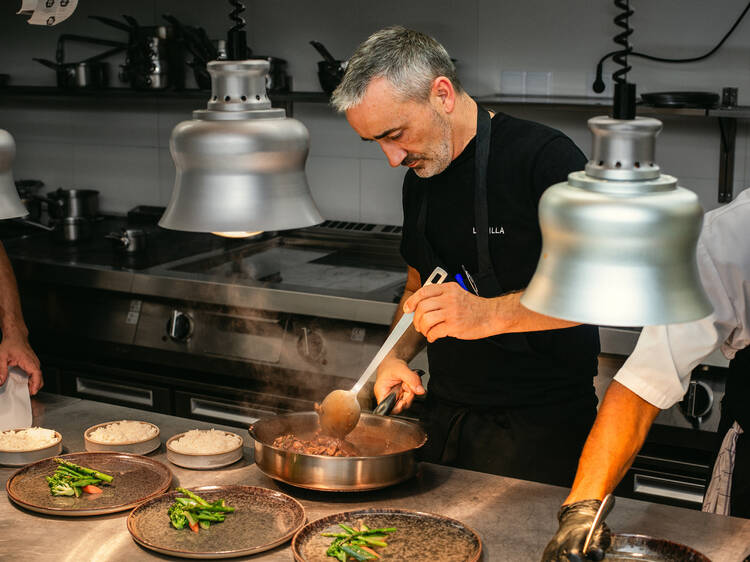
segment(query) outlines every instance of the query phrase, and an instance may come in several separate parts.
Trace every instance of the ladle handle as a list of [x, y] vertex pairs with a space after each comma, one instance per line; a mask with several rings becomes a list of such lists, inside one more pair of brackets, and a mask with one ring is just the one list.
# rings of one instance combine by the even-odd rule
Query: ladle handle
[[[351, 390], [354, 394], [358, 393], [367, 381], [376, 371], [382, 361], [396, 344], [412, 323], [414, 312], [403, 314], [401, 318], [367, 367], [354, 385]], [[447, 272], [440, 267], [436, 267], [424, 283], [422, 287], [432, 284], [440, 284], [447, 278]]]
[[588, 550], [595, 531], [604, 520], [614, 506], [615, 502], [615, 497], [611, 494], [607, 494], [603, 500], [595, 516], [590, 529], [586, 537], [582, 550], [582, 554], [586, 556]]
[[[399, 382], [391, 391], [373, 410], [373, 414], [384, 416], [389, 415], [396, 403], [400, 395], [402, 386]], [[419, 368], [414, 371], [420, 376], [420, 378], [424, 376], [425, 372]]]

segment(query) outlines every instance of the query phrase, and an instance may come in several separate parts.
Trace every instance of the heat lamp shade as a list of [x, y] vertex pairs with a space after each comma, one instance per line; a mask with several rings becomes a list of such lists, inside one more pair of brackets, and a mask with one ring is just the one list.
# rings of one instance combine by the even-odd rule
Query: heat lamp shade
[[0, 129], [0, 219], [6, 219], [22, 217], [27, 215], [28, 211], [22, 202], [17, 192], [13, 178], [12, 169], [12, 164], [15, 157], [15, 143], [13, 137], [5, 130]]
[[[641, 193], [597, 191], [571, 184], [570, 180], [547, 188], [540, 201], [539, 218], [543, 241], [538, 266], [521, 299], [522, 305], [533, 311], [550, 316], [581, 323], [612, 326], [640, 326], [687, 322], [705, 317], [713, 311], [699, 279], [696, 261], [696, 244], [701, 228], [703, 211], [694, 192], [680, 187]], [[569, 176], [584, 186], [587, 180], [582, 171]], [[661, 176], [661, 183], [675, 178]]]
[[309, 145], [309, 133], [301, 122], [283, 117], [277, 118], [226, 120], [208, 120], [196, 119], [178, 124], [172, 133], [170, 149], [176, 168], [176, 179], [170, 202], [159, 224], [165, 228], [199, 232], [272, 231], [311, 226], [323, 220], [311, 196], [304, 169]]

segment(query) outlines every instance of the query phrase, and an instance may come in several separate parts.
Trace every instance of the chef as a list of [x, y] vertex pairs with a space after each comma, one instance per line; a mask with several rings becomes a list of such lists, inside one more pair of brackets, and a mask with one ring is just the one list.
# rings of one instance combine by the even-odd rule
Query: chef
[[[730, 362], [718, 431], [723, 438], [702, 510], [714, 513], [750, 518], [750, 363], [750, 215], [750, 189], [746, 189], [730, 204], [707, 213], [697, 245], [697, 261], [701, 280], [715, 312], [707, 318], [687, 323], [646, 327], [642, 331], [634, 351], [617, 374], [607, 391], [593, 427], [584, 447], [573, 486], [558, 515], [560, 526], [544, 553], [544, 561], [582, 560], [580, 549], [601, 499], [614, 489], [628, 469], [644, 442], [652, 422], [660, 411], [680, 401], [688, 386], [692, 370], [714, 351], [720, 349]], [[597, 551], [603, 550], [609, 542], [608, 529], [602, 528], [597, 534]]]
[[[414, 325], [379, 367], [374, 392], [379, 401], [395, 386], [402, 384], [402, 395], [394, 411], [409, 407], [415, 395], [425, 393], [419, 377], [407, 364], [427, 344], [430, 374], [424, 421], [429, 439], [423, 451], [425, 460], [509, 476], [563, 485], [572, 482], [578, 455], [595, 416], [596, 402], [592, 381], [597, 372], [598, 329], [538, 315], [520, 306], [519, 297], [535, 270], [542, 245], [536, 207], [545, 188], [566, 179], [569, 172], [583, 169], [587, 159], [570, 139], [555, 129], [480, 108], [461, 86], [448, 53], [439, 43], [425, 34], [396, 26], [377, 31], [360, 45], [349, 61], [346, 73], [331, 102], [364, 141], [378, 143], [391, 166], [408, 166], [403, 185], [404, 222], [401, 252], [409, 266], [406, 286], [394, 323], [406, 312], [415, 311]], [[454, 281], [421, 288], [436, 265], [446, 270]]]
[[28, 331], [23, 318], [17, 286], [12, 267], [2, 244], [0, 242], [0, 330], [2, 337], [0, 344], [0, 386], [4, 385], [8, 376], [8, 367], [17, 366], [24, 370], [29, 376], [28, 386], [30, 395], [36, 394], [43, 385], [42, 375], [39, 360], [31, 348], [28, 341]]

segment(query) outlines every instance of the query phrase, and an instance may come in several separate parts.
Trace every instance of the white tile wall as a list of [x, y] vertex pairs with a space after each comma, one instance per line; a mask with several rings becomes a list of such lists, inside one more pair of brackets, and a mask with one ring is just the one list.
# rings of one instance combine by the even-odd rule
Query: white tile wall
[[[458, 61], [459, 76], [470, 93], [480, 96], [499, 92], [502, 72], [551, 73], [547, 85], [553, 95], [588, 95], [595, 63], [600, 55], [613, 49], [615, 6], [599, 0], [500, 2], [492, 0], [384, 0], [377, 2], [279, 0], [249, 3], [246, 15], [249, 42], [256, 53], [285, 57], [296, 91], [319, 90], [316, 62], [321, 59], [308, 42], [313, 39], [323, 42], [337, 57], [346, 58], [369, 33], [385, 25], [399, 23], [426, 31], [438, 38]], [[0, 127], [10, 130], [18, 144], [15, 177], [40, 178], [51, 187], [93, 187], [100, 190], [102, 209], [121, 212], [136, 204], [167, 204], [175, 172], [168, 150], [170, 133], [176, 124], [191, 117], [191, 111], [204, 105], [201, 99], [124, 105], [101, 100], [83, 104], [79, 102], [4, 103], [0, 96]], [[325, 104], [296, 104], [294, 116], [306, 124], [312, 137], [307, 168], [312, 191], [325, 218], [397, 223], [401, 220], [400, 184], [403, 170], [391, 170], [376, 143], [363, 143], [340, 116]], [[31, 57], [54, 58], [55, 40], [63, 32], [123, 40], [123, 33], [87, 19], [92, 13], [120, 19], [123, 13], [133, 14], [144, 26], [163, 22], [160, 15], [170, 12], [188, 24], [204, 26], [211, 37], [223, 37], [228, 27], [227, 4], [197, 0], [111, 0], [104, 2], [81, 2], [74, 17], [53, 29], [30, 26], [16, 14], [16, 2], [0, 2], [0, 72], [10, 72], [13, 84], [54, 84], [54, 73], [33, 61]], [[631, 21], [638, 50], [676, 56], [691, 56], [708, 50], [745, 6], [745, 0], [724, 0], [718, 10], [701, 0], [683, 0], [677, 13], [667, 2], [639, 3]], [[721, 51], [705, 62], [671, 66], [633, 58], [631, 76], [640, 91], [677, 90], [720, 90], [723, 85], [739, 87], [739, 104], [750, 105], [750, 78], [746, 58], [750, 43], [745, 21]], [[657, 143], [657, 160], [665, 171], [697, 191], [705, 208], [716, 207], [719, 135], [716, 119], [688, 118], [664, 119], [664, 130]], [[588, 155], [591, 141], [585, 120], [603, 110], [565, 112], [526, 107], [503, 107], [508, 113], [545, 123], [566, 132]], [[740, 122], [735, 163], [735, 192], [750, 184], [748, 122]], [[70, 44], [69, 57], [78, 58], [100, 51], [97, 47]], [[110, 59], [114, 85], [122, 56]], [[606, 76], [614, 70], [611, 61], [604, 66]]]
[[13, 167], [14, 179], [37, 179], [43, 181], [46, 187], [41, 191], [45, 192], [53, 190], [59, 187], [73, 187], [74, 176], [73, 145], [66, 143], [57, 143], [30, 141], [16, 139], [16, 157]]
[[155, 205], [159, 204], [159, 181], [158, 153], [154, 148], [76, 144], [73, 151], [73, 164], [74, 168], [73, 181], [75, 187], [99, 189], [100, 193], [100, 208], [122, 214], [138, 204]]
[[394, 224], [399, 225], [403, 223], [402, 200], [402, 183], [406, 171], [405, 167], [392, 168], [384, 157], [377, 159], [360, 159], [361, 183], [361, 200], [359, 221], [380, 224]]
[[339, 158], [316, 156], [310, 156], [307, 161], [306, 171], [312, 195], [320, 211], [324, 218], [344, 220], [359, 220], [360, 198], [360, 175], [359, 160], [354, 158]]

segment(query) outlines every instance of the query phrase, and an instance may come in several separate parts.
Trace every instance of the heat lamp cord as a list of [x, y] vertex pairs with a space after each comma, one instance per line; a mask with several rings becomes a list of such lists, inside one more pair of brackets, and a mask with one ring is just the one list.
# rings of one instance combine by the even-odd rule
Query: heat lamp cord
[[[688, 63], [703, 60], [711, 56], [721, 48], [726, 41], [739, 25], [750, 8], [750, 2], [749, 2], [730, 28], [722, 38], [711, 50], [704, 54], [699, 56], [681, 59], [676, 59], [660, 57], [637, 52], [630, 50], [628, 55], [658, 62], [673, 63]], [[613, 57], [621, 52], [621, 50], [606, 53], [599, 61], [596, 68], [596, 78], [592, 86], [593, 91], [597, 93], [603, 92], [606, 86], [602, 78], [603, 72], [603, 64], [608, 58]]]

